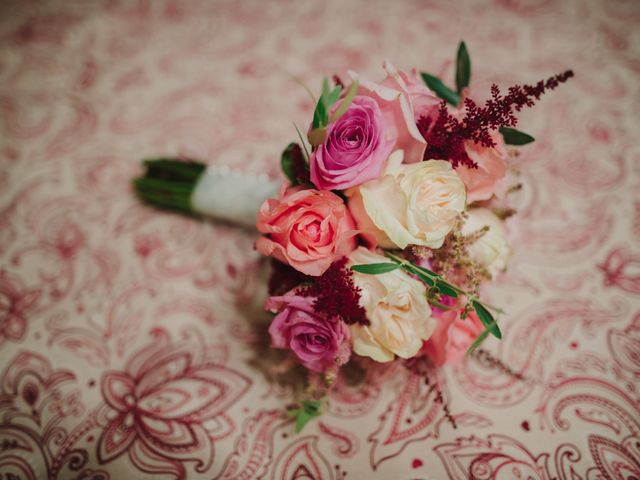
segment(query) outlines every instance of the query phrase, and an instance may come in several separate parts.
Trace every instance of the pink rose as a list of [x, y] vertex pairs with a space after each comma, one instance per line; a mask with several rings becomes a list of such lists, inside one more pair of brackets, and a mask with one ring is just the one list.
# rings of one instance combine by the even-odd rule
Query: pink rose
[[[417, 75], [417, 71], [413, 69], [410, 74], [400, 70], [396, 70], [394, 66], [389, 62], [385, 62], [384, 67], [388, 75], [386, 79], [381, 83], [383, 86], [397, 90], [409, 96], [409, 101], [413, 114], [413, 124], [416, 124], [420, 117], [429, 117], [438, 113], [441, 101], [424, 83]], [[411, 120], [410, 117], [404, 119], [408, 124]]]
[[269, 328], [273, 348], [290, 349], [305, 367], [315, 372], [325, 372], [333, 367], [344, 365], [348, 360], [351, 354], [349, 329], [345, 323], [338, 319], [328, 319], [317, 314], [313, 308], [314, 298], [298, 296], [290, 292], [284, 296], [268, 298], [267, 309], [278, 313], [274, 318]]
[[258, 213], [257, 229], [268, 236], [257, 239], [256, 249], [264, 255], [273, 257], [307, 275], [319, 276], [337, 259], [350, 253], [356, 246], [354, 222], [341, 198], [329, 191], [297, 188], [283, 189], [279, 198], [265, 200]]
[[389, 62], [385, 62], [383, 66], [387, 74], [387, 78], [379, 84], [358, 78], [355, 73], [351, 73], [352, 78], [359, 80], [358, 95], [370, 96], [376, 101], [381, 110], [387, 126], [387, 136], [395, 141], [395, 148], [404, 150], [405, 163], [414, 163], [422, 160], [426, 144], [416, 125], [417, 120], [422, 116], [430, 116], [436, 113], [441, 101], [424, 85], [419, 81], [415, 72], [410, 75], [405, 72], [399, 71]]
[[[312, 154], [310, 160], [310, 179], [317, 188], [324, 190], [345, 189], [376, 178], [380, 175], [395, 141], [385, 137], [386, 124], [377, 102], [368, 97], [356, 96], [346, 112], [336, 121], [329, 125], [325, 141]], [[338, 102], [333, 110], [337, 109], [342, 102]]]
[[488, 200], [494, 195], [501, 199], [506, 193], [507, 187], [506, 176], [507, 166], [505, 145], [502, 136], [499, 132], [492, 133], [492, 138], [496, 144], [496, 147], [488, 148], [470, 141], [465, 142], [465, 147], [468, 157], [478, 165], [478, 169], [472, 169], [465, 166], [461, 166], [455, 170], [464, 183], [467, 189], [467, 200], [469, 204], [476, 201]]
[[435, 367], [439, 367], [447, 363], [455, 363], [461, 360], [467, 350], [484, 329], [483, 325], [475, 313], [471, 312], [464, 320], [460, 318], [460, 313], [458, 310], [448, 311], [444, 311], [434, 308], [431, 315], [437, 320], [437, 325], [433, 334], [424, 344], [420, 352], [430, 358]]

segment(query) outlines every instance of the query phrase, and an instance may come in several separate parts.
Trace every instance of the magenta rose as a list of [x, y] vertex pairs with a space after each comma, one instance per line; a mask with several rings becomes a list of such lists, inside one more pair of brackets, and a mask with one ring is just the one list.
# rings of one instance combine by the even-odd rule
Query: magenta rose
[[[310, 161], [310, 174], [312, 183], [321, 190], [341, 190], [356, 186], [380, 176], [396, 140], [389, 138], [384, 118], [378, 104], [372, 97], [356, 96], [347, 110], [338, 120], [328, 126], [325, 141], [312, 153]], [[337, 109], [341, 102], [337, 102], [333, 110]]]
[[325, 372], [330, 369], [346, 363], [350, 356], [350, 334], [347, 325], [339, 319], [328, 319], [316, 313], [313, 308], [314, 297], [302, 297], [291, 292], [283, 296], [269, 298], [265, 307], [274, 312], [279, 312], [274, 318], [269, 328], [273, 347], [286, 349], [290, 349], [305, 367], [315, 372]]

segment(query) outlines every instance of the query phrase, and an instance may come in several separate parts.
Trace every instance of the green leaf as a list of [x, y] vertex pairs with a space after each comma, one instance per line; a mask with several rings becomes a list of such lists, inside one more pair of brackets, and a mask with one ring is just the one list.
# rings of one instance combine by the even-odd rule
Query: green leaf
[[458, 48], [456, 63], [456, 84], [457, 92], [460, 94], [464, 88], [468, 86], [470, 82], [471, 70], [471, 64], [469, 55], [464, 41], [461, 41]]
[[490, 331], [487, 327], [474, 341], [466, 351], [466, 355], [470, 354], [478, 348], [482, 342], [486, 339], [490, 332]]
[[310, 156], [305, 143], [301, 132], [297, 125], [296, 126], [295, 121], [293, 124], [301, 143], [305, 153], [305, 158], [307, 162], [309, 162]]
[[416, 265], [412, 263], [411, 265], [416, 269], [428, 275], [435, 277], [439, 277], [441, 276], [431, 270], [427, 269], [427, 268]]
[[438, 308], [440, 310], [444, 311], [448, 311], [459, 310], [459, 307], [453, 307], [445, 305], [433, 300], [427, 299], [429, 304], [434, 307]]
[[500, 330], [495, 320], [492, 315], [482, 304], [477, 301], [473, 300], [471, 303], [480, 320], [483, 324], [496, 338], [501, 339], [502, 335]]
[[404, 265], [402, 269], [406, 271], [409, 273], [414, 274], [420, 278], [424, 283], [431, 287], [433, 287], [435, 284], [434, 280], [422, 272], [416, 267], [412, 265]]
[[294, 409], [290, 409], [286, 411], [286, 413], [289, 417], [293, 418], [297, 417], [297, 416], [301, 410], [300, 408], [296, 408]]
[[333, 123], [336, 121], [344, 114], [351, 104], [356, 94], [359, 83], [355, 80], [350, 86], [342, 102], [335, 112], [332, 115], [328, 123]]
[[337, 101], [338, 100], [342, 90], [342, 87], [338, 84], [331, 92], [328, 97], [327, 103], [329, 108], [330, 107], [334, 105]]
[[[323, 78], [322, 93], [316, 105], [314, 112], [312, 126], [312, 130], [317, 130], [328, 125], [329, 121], [328, 115], [332, 105], [336, 103], [339, 98], [342, 88], [341, 86], [337, 86], [332, 90], [330, 89], [328, 77]], [[311, 145], [315, 145], [313, 141]]]
[[304, 427], [309, 421], [312, 417], [303, 410], [299, 410], [296, 416], [295, 431], [296, 433], [300, 433]]
[[312, 416], [317, 416], [321, 415], [321, 401], [317, 400], [306, 400], [302, 402], [302, 407], [306, 413]]
[[440, 293], [454, 298], [458, 298], [458, 294], [457, 291], [450, 287], [448, 283], [443, 281], [438, 281], [436, 282], [436, 286], [440, 291]]
[[429, 88], [440, 98], [455, 106], [457, 106], [460, 102], [460, 95], [448, 87], [438, 78], [434, 76], [424, 72], [422, 72], [421, 75], [424, 81]]
[[393, 271], [399, 268], [400, 265], [393, 263], [375, 263], [373, 264], [366, 264], [354, 265], [350, 268], [354, 271], [365, 274], [370, 274], [372, 275], [385, 273]]
[[502, 135], [506, 144], [511, 145], [524, 145], [535, 141], [535, 138], [525, 133], [513, 128], [507, 127], [500, 127], [499, 131]]
[[302, 404], [301, 408], [295, 410], [289, 413], [290, 416], [294, 416], [296, 420], [295, 425], [295, 432], [300, 433], [307, 423], [312, 419], [321, 415], [321, 402], [318, 400], [304, 400]]
[[322, 92], [321, 96], [324, 100], [325, 107], [329, 105], [327, 105], [327, 100], [330, 94], [330, 89], [328, 77], [324, 77], [323, 79], [322, 86]]
[[316, 108], [313, 115], [313, 129], [328, 125], [327, 124], [328, 115], [327, 111], [324, 97], [321, 96], [316, 105]]
[[417, 276], [426, 284], [431, 287], [435, 285], [434, 277], [440, 277], [430, 270], [416, 265], [410, 262], [408, 262], [404, 259], [395, 255], [390, 252], [385, 252], [385, 256], [393, 261], [398, 265], [405, 271], [409, 273]]
[[298, 184], [297, 178], [295, 177], [294, 170], [294, 164], [292, 152], [296, 147], [296, 143], [292, 142], [284, 150], [281, 155], [281, 167], [284, 173], [289, 180], [292, 186], [294, 186]]

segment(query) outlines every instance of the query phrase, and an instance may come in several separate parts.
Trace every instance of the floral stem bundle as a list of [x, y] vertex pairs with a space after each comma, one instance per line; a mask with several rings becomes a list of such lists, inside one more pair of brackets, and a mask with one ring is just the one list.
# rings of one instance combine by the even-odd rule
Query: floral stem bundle
[[272, 347], [288, 350], [292, 358], [310, 371], [311, 394], [290, 414], [295, 417], [297, 431], [322, 411], [322, 399], [343, 366], [361, 356], [380, 363], [423, 360], [435, 368], [461, 359], [465, 352], [473, 352], [487, 337], [503, 338], [498, 320], [503, 311], [482, 299], [481, 285], [506, 268], [510, 251], [504, 219], [506, 194], [514, 189], [508, 182], [509, 146], [532, 143], [533, 137], [516, 129], [517, 113], [574, 75], [568, 71], [532, 85], [515, 85], [505, 94], [494, 84], [490, 98], [481, 106], [470, 97], [471, 62], [464, 41], [458, 49], [454, 90], [432, 74], [401, 71], [385, 62], [386, 79], [375, 83], [351, 71], [348, 78], [324, 79], [306, 135], [296, 128], [299, 142], [291, 142], [282, 153], [281, 166], [287, 180], [282, 187], [263, 177], [238, 175], [193, 162], [160, 159], [145, 162], [146, 173], [134, 182], [140, 198], [154, 206], [255, 226], [262, 236], [256, 242], [257, 251], [274, 259], [266, 308], [274, 314], [269, 330]]

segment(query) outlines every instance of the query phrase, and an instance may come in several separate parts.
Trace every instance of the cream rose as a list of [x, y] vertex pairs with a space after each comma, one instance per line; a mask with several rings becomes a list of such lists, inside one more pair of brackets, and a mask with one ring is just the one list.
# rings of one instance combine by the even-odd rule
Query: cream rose
[[495, 275], [499, 272], [505, 270], [511, 251], [506, 238], [506, 231], [503, 222], [494, 214], [489, 209], [483, 208], [476, 208], [468, 210], [468, 217], [463, 226], [462, 231], [463, 235], [470, 235], [486, 226], [490, 228], [482, 236], [468, 247], [469, 253], [473, 260], [481, 264], [488, 270], [491, 275]]
[[466, 193], [464, 184], [448, 162], [440, 160], [432, 160], [411, 164], [402, 164], [403, 153], [397, 150], [390, 156], [388, 166], [382, 176], [347, 192], [350, 202], [349, 208], [357, 223], [359, 229], [374, 236], [382, 248], [404, 248], [408, 245], [418, 245], [440, 249], [446, 236], [454, 226], [457, 215], [464, 211], [466, 203]]
[[[417, 354], [422, 347], [425, 340], [429, 339], [436, 326], [436, 322], [431, 316], [431, 309], [426, 300], [426, 286], [399, 269], [384, 274], [370, 275], [353, 272], [354, 284], [361, 289], [361, 303], [371, 324], [366, 326], [354, 324], [350, 327], [354, 352], [359, 355], [369, 357], [378, 362], [392, 361], [395, 357], [410, 358]], [[377, 263], [385, 263], [389, 260], [360, 246], [348, 256], [350, 265]]]

